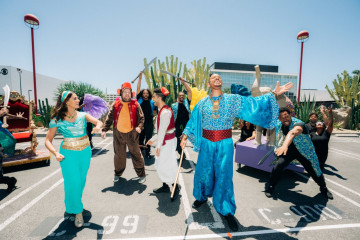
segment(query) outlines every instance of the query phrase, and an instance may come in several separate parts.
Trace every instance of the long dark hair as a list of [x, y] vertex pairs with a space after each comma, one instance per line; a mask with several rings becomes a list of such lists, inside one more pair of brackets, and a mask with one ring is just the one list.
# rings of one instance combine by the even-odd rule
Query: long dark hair
[[69, 92], [63, 102], [62, 100], [61, 102], [62, 98], [62, 94], [60, 94], [57, 100], [57, 102], [54, 108], [53, 112], [51, 116], [52, 120], [55, 117], [57, 122], [59, 119], [64, 120], [64, 119], [66, 115], [65, 113], [68, 111], [67, 105], [66, 104], [72, 96], [74, 94], [71, 92]]
[[143, 93], [145, 90], [148, 91], [149, 95], [148, 99], [151, 100], [152, 98], [152, 94], [150, 90], [151, 89], [142, 89], [138, 95], [137, 96], [138, 100], [140, 97], [143, 98]]

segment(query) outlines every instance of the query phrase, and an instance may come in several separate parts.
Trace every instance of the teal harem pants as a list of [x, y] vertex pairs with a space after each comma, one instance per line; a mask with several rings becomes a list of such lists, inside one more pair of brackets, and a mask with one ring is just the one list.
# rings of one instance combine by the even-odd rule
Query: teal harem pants
[[65, 198], [65, 202], [66, 212], [70, 214], [77, 214], [83, 211], [82, 195], [85, 187], [87, 173], [90, 165], [91, 156], [92, 154], [90, 145], [81, 151], [63, 149], [61, 143], [60, 149], [60, 153], [65, 157], [60, 163], [62, 171], [64, 182]]
[[193, 196], [199, 201], [203, 201], [212, 196], [213, 198], [213, 204], [217, 212], [225, 216], [229, 214], [233, 215], [235, 214], [236, 206], [234, 198], [233, 181], [232, 183], [233, 173], [233, 157], [234, 151], [232, 137], [215, 142], [214, 142], [202, 137], [200, 150], [195, 170]]

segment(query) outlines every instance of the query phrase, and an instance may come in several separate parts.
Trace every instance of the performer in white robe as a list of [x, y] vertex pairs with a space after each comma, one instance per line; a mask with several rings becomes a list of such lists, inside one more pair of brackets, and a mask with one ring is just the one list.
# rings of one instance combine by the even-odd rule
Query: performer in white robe
[[[172, 111], [170, 107], [165, 104], [166, 97], [169, 93], [167, 89], [163, 87], [163, 88], [154, 90], [153, 100], [158, 108], [160, 110], [156, 119], [156, 126], [157, 132], [147, 143], [147, 145], [152, 145], [156, 144], [155, 164], [155, 168], [163, 184], [160, 188], [157, 188], [152, 191], [155, 193], [170, 193], [170, 188], [168, 184], [173, 184], [175, 181], [178, 167], [176, 153], [177, 140], [175, 136], [175, 125], [174, 116]], [[177, 184], [174, 196], [172, 200], [176, 199], [179, 193], [179, 188]]]

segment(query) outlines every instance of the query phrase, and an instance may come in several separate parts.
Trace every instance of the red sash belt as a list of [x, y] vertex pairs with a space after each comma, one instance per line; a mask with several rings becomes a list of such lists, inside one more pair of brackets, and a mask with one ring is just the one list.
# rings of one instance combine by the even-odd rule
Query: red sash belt
[[231, 129], [221, 130], [209, 130], [203, 129], [203, 137], [213, 142], [216, 142], [224, 139], [231, 138], [232, 138], [232, 131]]
[[174, 138], [175, 138], [175, 132], [167, 134], [166, 134], [164, 138], [164, 141], [162, 145], [164, 146], [166, 144], [166, 140], [170, 140]]

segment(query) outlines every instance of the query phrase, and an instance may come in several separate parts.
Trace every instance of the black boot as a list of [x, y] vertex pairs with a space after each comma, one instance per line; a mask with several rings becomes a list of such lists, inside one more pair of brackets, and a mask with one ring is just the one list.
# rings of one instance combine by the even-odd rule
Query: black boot
[[163, 183], [163, 186], [159, 188], [154, 189], [153, 192], [156, 193], [169, 193], [170, 191], [170, 190], [169, 186], [165, 183]]
[[9, 192], [9, 193], [16, 189], [16, 185], [15, 187], [17, 180], [17, 179], [13, 177], [10, 177], [7, 182], [8, 188], [7, 187], [7, 192]]
[[[175, 190], [174, 195], [171, 199], [171, 201], [172, 201], [176, 200], [179, 195], [181, 187], [177, 184]], [[173, 183], [172, 186], [174, 185]]]
[[269, 198], [271, 198], [273, 195], [274, 190], [274, 186], [268, 186], [265, 190], [265, 195]]
[[226, 219], [226, 220], [230, 229], [233, 231], [238, 231], [238, 225], [236, 221], [234, 216], [230, 214], [227, 215], [223, 217]]
[[322, 187], [324, 188], [320, 188], [321, 194], [327, 198], [331, 200], [333, 200], [333, 196], [331, 192], [326, 188], [328, 187]]
[[202, 201], [196, 200], [195, 200], [192, 206], [194, 208], [198, 208], [203, 204], [207, 202], [207, 200]]

